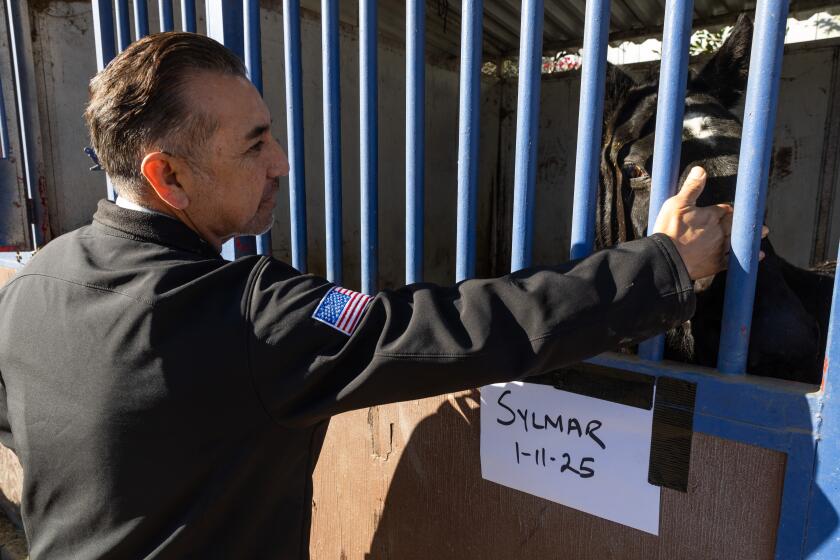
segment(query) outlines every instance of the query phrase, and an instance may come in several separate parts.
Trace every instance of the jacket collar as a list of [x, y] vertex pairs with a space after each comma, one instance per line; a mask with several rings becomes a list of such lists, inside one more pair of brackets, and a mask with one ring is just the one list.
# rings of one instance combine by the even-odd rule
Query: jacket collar
[[93, 220], [95, 226], [118, 231], [133, 238], [182, 249], [208, 257], [221, 258], [218, 252], [202, 238], [179, 220], [161, 214], [142, 212], [121, 207], [108, 200], [103, 199], [99, 201]]

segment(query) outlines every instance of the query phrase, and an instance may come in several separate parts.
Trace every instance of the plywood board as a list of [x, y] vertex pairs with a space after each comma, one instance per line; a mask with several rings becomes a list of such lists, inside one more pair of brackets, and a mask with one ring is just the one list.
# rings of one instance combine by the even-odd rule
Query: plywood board
[[657, 537], [483, 480], [480, 472], [478, 391], [473, 391], [348, 413], [333, 419], [316, 472], [310, 551], [313, 560], [352, 559], [456, 559], [573, 558], [577, 560], [631, 559], [773, 559], [785, 460], [781, 453], [699, 434], [694, 437], [688, 494], [663, 489], [660, 536]]

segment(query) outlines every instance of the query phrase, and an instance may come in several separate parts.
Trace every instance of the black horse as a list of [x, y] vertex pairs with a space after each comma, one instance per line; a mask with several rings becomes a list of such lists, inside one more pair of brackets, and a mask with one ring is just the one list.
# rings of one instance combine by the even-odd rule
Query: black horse
[[[767, 256], [759, 266], [747, 369], [752, 374], [790, 379], [815, 384], [820, 383], [833, 283], [833, 265], [804, 271], [776, 255], [768, 238], [761, 245]], [[596, 242], [599, 248], [645, 236], [647, 225], [658, 87], [658, 81], [639, 83], [613, 65], [608, 71], [604, 134], [602, 144], [597, 231]], [[734, 201], [742, 125], [732, 110], [745, 92], [753, 27], [749, 18], [742, 15], [726, 41], [699, 73], [690, 75], [687, 92], [680, 166], [682, 183], [691, 167], [699, 165], [707, 170], [709, 178], [699, 205]], [[666, 358], [714, 367], [717, 361], [726, 274], [722, 273], [698, 287], [697, 312], [693, 320], [667, 335]]]

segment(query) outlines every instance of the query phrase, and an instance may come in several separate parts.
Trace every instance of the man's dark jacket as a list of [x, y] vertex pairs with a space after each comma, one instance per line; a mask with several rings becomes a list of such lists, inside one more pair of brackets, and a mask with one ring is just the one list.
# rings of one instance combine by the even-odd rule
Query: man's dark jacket
[[311, 477], [330, 416], [347, 410], [444, 393], [539, 374], [662, 331], [689, 318], [695, 305], [691, 283], [671, 240], [659, 235], [625, 244], [564, 266], [526, 270], [497, 279], [467, 281], [448, 288], [423, 283], [377, 294], [351, 337], [311, 317], [331, 283], [270, 258], [257, 255], [227, 262], [197, 235], [175, 219], [126, 209], [101, 201], [92, 224], [53, 240], [0, 291], [0, 440], [16, 451], [24, 471], [22, 513], [33, 558], [308, 558], [312, 488]]

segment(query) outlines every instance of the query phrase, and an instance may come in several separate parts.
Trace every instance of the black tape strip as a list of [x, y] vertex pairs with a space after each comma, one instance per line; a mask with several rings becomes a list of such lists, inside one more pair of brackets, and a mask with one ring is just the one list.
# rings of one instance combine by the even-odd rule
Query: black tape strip
[[656, 386], [648, 481], [653, 484], [687, 493], [692, 439], [696, 389], [696, 384], [668, 377], [659, 377]]
[[653, 390], [656, 378], [652, 376], [589, 364], [578, 364], [543, 376], [527, 378], [527, 382], [532, 382], [546, 384], [565, 391], [642, 409], [649, 410], [653, 407]]

